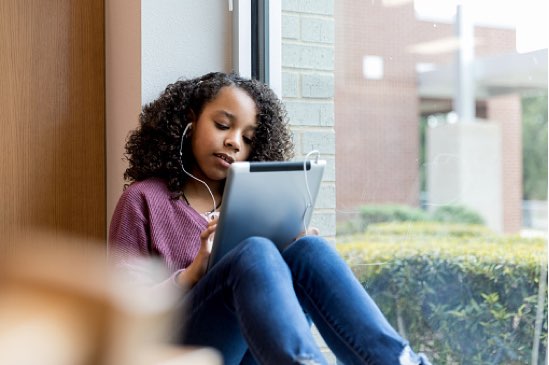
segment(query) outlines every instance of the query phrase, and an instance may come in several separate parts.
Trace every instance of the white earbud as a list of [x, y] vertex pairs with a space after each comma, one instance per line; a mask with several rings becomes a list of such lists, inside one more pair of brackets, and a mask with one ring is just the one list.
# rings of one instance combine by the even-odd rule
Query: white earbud
[[192, 128], [192, 124], [190, 121], [186, 126], [183, 132], [182, 137], [185, 137], [187, 132], [188, 132], [188, 130]]

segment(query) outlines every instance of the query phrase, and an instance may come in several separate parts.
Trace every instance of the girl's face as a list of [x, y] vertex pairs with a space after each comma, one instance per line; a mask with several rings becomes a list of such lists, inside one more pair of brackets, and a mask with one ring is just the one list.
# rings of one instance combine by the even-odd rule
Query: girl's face
[[232, 86], [222, 88], [214, 99], [206, 104], [198, 119], [192, 125], [192, 150], [196, 163], [192, 172], [206, 179], [216, 181], [226, 179], [229, 165], [236, 161], [246, 161], [251, 152], [251, 145], [257, 124], [257, 110], [254, 100], [242, 89]]

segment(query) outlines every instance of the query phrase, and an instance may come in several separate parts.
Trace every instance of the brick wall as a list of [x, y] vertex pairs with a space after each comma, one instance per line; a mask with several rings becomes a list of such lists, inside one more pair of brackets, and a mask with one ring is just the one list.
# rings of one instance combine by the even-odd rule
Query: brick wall
[[[319, 150], [322, 159], [327, 160], [327, 166], [316, 205], [315, 213], [311, 225], [319, 228], [322, 235], [335, 242], [336, 198], [336, 183], [335, 163], [336, 145], [334, 127], [334, 42], [335, 38], [334, 27], [334, 0], [283, 0], [282, 5], [282, 97], [287, 109], [296, 143], [296, 158], [300, 159], [313, 150]], [[323, 340], [315, 326], [313, 326], [313, 334], [329, 364], [336, 364], [336, 359]]]
[[502, 171], [503, 193], [502, 201], [503, 211], [503, 225], [504, 231], [512, 233], [517, 232], [521, 229], [522, 225], [522, 126], [521, 128], [522, 115], [521, 98], [517, 95], [506, 95], [487, 100], [487, 118], [501, 124], [502, 146]]
[[335, 238], [335, 201], [336, 197], [335, 186], [336, 177], [335, 172], [334, 92], [334, 7], [333, 0], [306, 1], [302, 0], [282, 0], [282, 97], [287, 109], [296, 143], [296, 158], [300, 159], [313, 150], [320, 150], [321, 158], [327, 160], [327, 167], [317, 202], [312, 224], [320, 229], [323, 236]]
[[[412, 5], [388, 8], [379, 1], [366, 1], [362, 2], [342, 1], [336, 5], [336, 131], [338, 142], [336, 149], [338, 160], [336, 174], [338, 183], [337, 198], [338, 219], [345, 219], [354, 212], [359, 205], [370, 203], [399, 203], [417, 205], [419, 196], [419, 170], [417, 160], [419, 153], [419, 132], [418, 115], [419, 101], [416, 90], [415, 69], [415, 56], [405, 50], [417, 32]], [[379, 79], [368, 79], [363, 76], [363, 56], [380, 56], [383, 61], [383, 77]]]

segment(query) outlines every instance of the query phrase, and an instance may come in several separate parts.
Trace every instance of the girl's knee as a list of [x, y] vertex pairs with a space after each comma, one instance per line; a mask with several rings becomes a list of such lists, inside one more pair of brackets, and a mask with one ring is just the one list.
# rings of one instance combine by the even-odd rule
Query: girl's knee
[[274, 242], [266, 238], [257, 236], [253, 236], [244, 240], [240, 244], [240, 250], [245, 253], [249, 256], [261, 256], [273, 254], [275, 252], [279, 252]]
[[305, 236], [296, 241], [283, 251], [283, 256], [287, 263], [291, 266], [295, 263], [306, 264], [313, 263], [331, 262], [339, 257], [337, 253], [327, 240], [320, 236], [309, 235], [311, 236]]
[[331, 248], [328, 242], [323, 237], [315, 235], [307, 235], [299, 239], [289, 246], [289, 249], [302, 252], [305, 254], [316, 254], [325, 250], [330, 250]]
[[241, 265], [241, 269], [248, 269], [256, 267], [261, 268], [267, 268], [278, 265], [283, 264], [284, 262], [276, 245], [269, 239], [261, 237], [251, 237], [241, 242], [238, 248], [238, 258], [234, 264]]

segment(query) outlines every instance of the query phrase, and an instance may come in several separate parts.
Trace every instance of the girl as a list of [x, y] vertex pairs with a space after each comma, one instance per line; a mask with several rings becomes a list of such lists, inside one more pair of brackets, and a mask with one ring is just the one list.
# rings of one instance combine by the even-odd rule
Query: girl
[[182, 307], [186, 310], [176, 339], [179, 343], [214, 347], [222, 353], [225, 364], [327, 364], [311, 334], [308, 320], [312, 318], [332, 352], [345, 364], [430, 364], [423, 355], [416, 355], [391, 326], [337, 253], [325, 240], [316, 235], [304, 235], [280, 253], [271, 241], [260, 237], [247, 238], [206, 273], [206, 267], [210, 250], [208, 239], [215, 231], [217, 219], [211, 217], [222, 203], [224, 183], [230, 164], [236, 161], [277, 161], [290, 159], [294, 154], [284, 106], [267, 86], [257, 81], [242, 78], [235, 74], [211, 73], [199, 78], [181, 81], [168, 86], [159, 98], [142, 109], [140, 127], [131, 133], [126, 145], [129, 166], [124, 176], [128, 183], [114, 212], [109, 233], [112, 257], [119, 266], [130, 266], [133, 258], [159, 256], [172, 275], [159, 285], [175, 285], [182, 289]]

